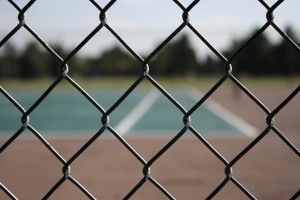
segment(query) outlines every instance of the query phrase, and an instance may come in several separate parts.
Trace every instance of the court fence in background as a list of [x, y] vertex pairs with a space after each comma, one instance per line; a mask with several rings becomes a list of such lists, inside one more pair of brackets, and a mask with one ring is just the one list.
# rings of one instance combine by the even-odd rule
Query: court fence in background
[[[195, 6], [201, 6], [200, 0], [193, 1], [186, 8], [179, 0], [172, 0], [182, 11], [182, 23], [160, 44], [148, 55], [144, 58], [137, 54], [110, 25], [109, 19], [105, 16], [107, 12], [114, 4], [119, 3], [115, 0], [111, 0], [103, 7], [93, 0], [87, 1], [95, 6], [99, 11], [99, 23], [92, 32], [87, 35], [76, 48], [74, 48], [64, 59], [56, 52], [34, 31], [26, 20], [25, 16], [32, 6], [38, 0], [31, 0], [24, 7], [20, 7], [14, 0], [6, 0], [19, 12], [18, 19], [19, 23], [0, 41], [0, 49], [21, 29], [25, 29], [56, 59], [60, 62], [60, 68], [61, 72], [56, 79], [33, 104], [27, 111], [20, 103], [16, 101], [12, 95], [6, 91], [4, 87], [0, 85], [0, 90], [3, 96], [8, 100], [19, 110], [22, 115], [20, 128], [1, 146], [0, 153], [2, 153], [27, 129], [40, 140], [39, 141], [63, 164], [63, 175], [52, 188], [51, 187], [42, 199], [48, 199], [65, 181], [69, 181], [77, 187], [90, 199], [96, 198], [78, 181], [71, 175], [70, 168], [72, 164], [95, 140], [100, 139], [104, 131], [109, 131], [143, 166], [143, 177], [127, 194], [123, 199], [130, 199], [147, 181], [151, 183], [165, 195], [168, 199], [175, 199], [176, 197], [166, 190], [163, 185], [153, 178], [149, 168], [155, 163], [159, 162], [159, 158], [167, 152], [169, 148], [179, 140], [188, 130], [207, 147], [210, 152], [224, 164], [224, 169], [225, 175], [223, 180], [212, 190], [207, 199], [211, 199], [225, 187], [230, 181], [250, 199], [257, 199], [254, 195], [235, 178], [231, 169], [272, 130], [291, 149], [291, 153], [295, 153], [300, 158], [300, 152], [291, 141], [289, 141], [283, 132], [278, 129], [273, 119], [298, 93], [300, 89], [300, 85], [296, 87], [292, 93], [273, 110], [269, 110], [261, 101], [232, 74], [234, 67], [232, 63], [253, 41], [269, 28], [275, 29], [294, 49], [300, 57], [300, 48], [274, 21], [274, 12], [281, 4], [285, 0], [278, 0], [271, 6], [262, 0], [257, 1], [258, 6], [263, 6], [266, 11], [266, 20], [265, 24], [232, 54], [226, 57], [219, 52], [189, 21], [189, 13]], [[150, 61], [178, 34], [185, 28], [190, 29], [224, 64], [224, 74], [213, 86], [191, 109], [187, 110], [156, 81], [151, 75], [151, 68]], [[204, 104], [210, 97], [226, 80], [230, 80], [245, 94], [252, 99], [255, 103], [267, 116], [265, 129], [254, 138], [251, 143], [240, 152], [231, 160], [227, 160], [205, 139], [201, 133], [194, 129], [190, 122], [192, 114]], [[146, 79], [155, 87], [168, 99], [170, 103], [176, 106], [183, 114], [183, 121], [182, 128], [176, 136], [170, 139], [168, 143], [154, 155], [151, 159], [147, 161], [136, 152], [121, 135], [109, 124], [109, 117], [136, 87]], [[128, 51], [140, 64], [141, 72], [136, 80], [110, 108], [106, 110], [72, 78], [67, 73], [72, 70], [72, 66], [68, 66], [69, 60], [74, 56], [96, 35], [104, 29], [107, 29]], [[48, 96], [63, 80], [67, 81], [87, 99], [102, 115], [102, 128], [96, 133], [79, 149], [67, 160], [60, 155], [42, 135], [30, 123], [30, 115]], [[10, 188], [6, 188], [5, 183], [0, 183], [0, 188], [12, 199], [17, 199]], [[290, 198], [295, 199], [300, 196], [300, 190], [293, 192]]]

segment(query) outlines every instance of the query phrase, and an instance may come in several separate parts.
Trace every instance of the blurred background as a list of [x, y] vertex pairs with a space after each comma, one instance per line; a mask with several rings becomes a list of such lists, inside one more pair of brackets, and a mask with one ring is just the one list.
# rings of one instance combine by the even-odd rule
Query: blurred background
[[[0, 161], [1, 165], [0, 176], [1, 183], [19, 198], [26, 199], [41, 199], [65, 174], [61, 173], [67, 164], [58, 160], [49, 149], [53, 147], [68, 161], [103, 125], [101, 121], [102, 113], [71, 84], [62, 90], [54, 89], [30, 115], [30, 122], [47, 140], [52, 146], [44, 146], [28, 127], [17, 136], [16, 131], [24, 127], [21, 119], [25, 112], [10, 102], [9, 94], [25, 109], [30, 108], [61, 73], [61, 63], [49, 52], [23, 27], [10, 37], [6, 43], [3, 39], [19, 24], [18, 18], [19, 12], [10, 2], [15, 2], [21, 9], [30, 1], [26, 0], [4, 1], [0, 0], [0, 92], [5, 95], [0, 95]], [[232, 137], [203, 135], [216, 150], [230, 162], [270, 125], [265, 122], [270, 113], [262, 108], [275, 110], [290, 94], [299, 92], [300, 72], [300, 52], [284, 39], [273, 27], [269, 26], [264, 33], [257, 38], [232, 61], [233, 75], [254, 94], [258, 101], [264, 102], [262, 106], [234, 84], [228, 85], [230, 78], [208, 97], [206, 103], [213, 100], [257, 129], [257, 134], [252, 137], [242, 136]], [[300, 146], [299, 132], [300, 96], [296, 96], [276, 114], [276, 126], [284, 135], [271, 130], [248, 152], [233, 166], [234, 177], [259, 199], [288, 199], [299, 190], [299, 151], [295, 149]], [[69, 67], [68, 75], [87, 91], [105, 108], [110, 108], [141, 74], [142, 64], [104, 27], [81, 48], [67, 63]], [[165, 89], [172, 93], [167, 86], [189, 92], [191, 88], [198, 94], [191, 105], [184, 107], [189, 109], [218, 82], [225, 72], [225, 63], [210, 50], [189, 28], [187, 26], [177, 35], [149, 61], [150, 74]], [[223, 170], [227, 167], [194, 135], [186, 134], [150, 167], [152, 176], [178, 199], [205, 199], [226, 177]], [[122, 199], [145, 176], [142, 172], [144, 166], [124, 146], [118, 138], [109, 133], [112, 139], [99, 138], [72, 164], [72, 175], [96, 197], [104, 199]], [[189, 13], [190, 23], [208, 42], [228, 59], [267, 22], [266, 16], [267, 10], [258, 0], [201, 0]], [[118, 0], [106, 11], [107, 23], [139, 55], [145, 60], [182, 22], [182, 10], [171, 0]], [[25, 23], [64, 60], [100, 23], [98, 9], [89, 0], [37, 0], [25, 13]], [[282, 30], [299, 46], [300, 42], [300, 0], [285, 0], [274, 10], [274, 23]], [[159, 138], [130, 137], [125, 141], [130, 143], [145, 160], [151, 160], [170, 140], [171, 136]], [[116, 117], [110, 115], [110, 124], [116, 118], [126, 118], [128, 114], [153, 86], [148, 80], [140, 82], [139, 86], [145, 93], [134, 96], [135, 89], [120, 105], [115, 113]], [[53, 195], [55, 199], [86, 199], [85, 195], [68, 180]], [[135, 199], [166, 199], [164, 195], [148, 181], [134, 196]], [[244, 199], [247, 197], [230, 181], [215, 199]], [[42, 119], [46, 125], [57, 128], [59, 123], [75, 130], [55, 130], [48, 134], [39, 126]], [[160, 112], [170, 109], [165, 106], [157, 108], [158, 113], [153, 118], [164, 124], [167, 117]], [[110, 0], [98, 0], [97, 3], [103, 8]], [[74, 134], [76, 131], [84, 134], [79, 137], [70, 137], [66, 133]], [[82, 124], [88, 124], [93, 130], [81, 130]], [[290, 139], [295, 148], [291, 148], [282, 138]], [[0, 199], [8, 199], [2, 188], [0, 192]], [[178, 126], [183, 126], [181, 112], [178, 118]], [[3, 145], [9, 138], [16, 139], [7, 146]], [[278, 1], [272, 0], [265, 1], [270, 7]], [[181, 0], [183, 6], [187, 6], [193, 1]], [[4, 127], [14, 120], [13, 129]], [[57, 86], [61, 86], [69, 80], [63, 79]], [[92, 120], [86, 116], [95, 113]], [[165, 98], [170, 107], [177, 109]], [[153, 128], [155, 123], [146, 120]], [[198, 123], [194, 116], [191, 123]], [[33, 137], [26, 137], [27, 132]], [[211, 121], [213, 126], [217, 124]]]
[[[241, 46], [260, 28], [267, 22], [265, 8], [259, 1], [239, 1], [205, 0], [198, 3], [189, 14], [191, 24], [219, 51], [228, 59]], [[145, 0], [123, 0], [115, 3], [107, 12], [107, 23], [128, 43], [130, 47], [144, 59], [182, 23], [182, 11], [173, 1]], [[36, 2], [25, 13], [27, 24], [63, 59], [100, 23], [99, 12], [92, 3], [84, 1], [53, 1], [41, 0]], [[224, 72], [224, 63], [191, 31], [186, 27], [150, 61], [151, 75], [173, 76], [180, 75], [214, 75]], [[233, 61], [234, 73], [257, 76], [283, 76], [300, 75], [300, 58], [292, 46], [280, 36], [276, 30], [271, 26], [259, 37], [241, 54]], [[126, 75], [136, 75], [140, 73], [141, 63], [133, 57], [107, 29], [103, 27], [68, 63], [70, 70], [70, 75], [83, 76]], [[57, 76], [60, 72], [59, 62], [39, 44], [36, 40], [24, 27], [9, 39], [0, 49], [0, 78], [39, 78]], [[293, 39], [295, 43], [299, 45], [300, 38], [299, 11], [299, 0], [289, 0], [282, 3], [274, 12], [274, 22]], [[0, 1], [0, 41], [18, 24], [18, 11], [7, 1]], [[15, 2], [21, 7], [25, 6], [27, 1], [22, 0]], [[109, 1], [99, 1], [100, 6], [104, 7]], [[185, 6], [189, 5], [190, 1], [181, 1]], [[277, 1], [266, 1], [270, 6]]]

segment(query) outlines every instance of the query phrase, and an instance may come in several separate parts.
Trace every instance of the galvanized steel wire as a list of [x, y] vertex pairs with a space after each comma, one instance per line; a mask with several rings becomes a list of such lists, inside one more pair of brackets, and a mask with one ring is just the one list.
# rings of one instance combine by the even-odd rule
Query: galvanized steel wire
[[[128, 199], [144, 185], [147, 181], [151, 183], [164, 194], [167, 198], [172, 199], [177, 198], [168, 191], [156, 180], [152, 177], [150, 169], [153, 164], [174, 144], [189, 130], [193, 133], [195, 137], [205, 145], [209, 151], [224, 164], [224, 179], [214, 188], [206, 199], [212, 199], [227, 183], [231, 182], [239, 189], [250, 199], [257, 199], [254, 195], [235, 178], [232, 169], [239, 161], [243, 157], [261, 141], [272, 129], [279, 137], [299, 158], [300, 154], [299, 150], [286, 138], [285, 134], [278, 129], [273, 119], [298, 93], [300, 89], [300, 85], [280, 104], [273, 110], [269, 110], [261, 101], [232, 74], [234, 67], [232, 63], [252, 42], [269, 28], [274, 28], [294, 49], [300, 57], [300, 48], [274, 21], [275, 16], [274, 12], [281, 4], [285, 0], [279, 0], [271, 6], [262, 0], [258, 0], [258, 6], [264, 6], [266, 13], [266, 20], [265, 24], [232, 54], [226, 57], [219, 52], [193, 25], [189, 20], [189, 12], [197, 6], [201, 6], [200, 0], [195, 0], [186, 7], [179, 0], [172, 0], [182, 11], [182, 21], [172, 33], [148, 55], [144, 58], [137, 53], [126, 42], [111, 26], [106, 14], [109, 9], [118, 2], [115, 0], [111, 0], [103, 7], [93, 0], [88, 1], [99, 10], [99, 24], [82, 40], [78, 46], [71, 51], [64, 59], [47, 44], [38, 33], [34, 31], [26, 20], [25, 14], [37, 0], [31, 0], [24, 7], [20, 7], [17, 3], [12, 0], [7, 0], [18, 12], [18, 19], [19, 23], [0, 41], [0, 49], [6, 43], [21, 29], [26, 29], [60, 64], [60, 68], [61, 72], [56, 79], [33, 104], [27, 111], [13, 96], [6, 91], [4, 87], [0, 86], [0, 92], [13, 106], [17, 108], [22, 115], [20, 128], [0, 147], [0, 154], [6, 150], [26, 129], [39, 139], [44, 145], [63, 165], [63, 175], [52, 188], [51, 187], [42, 199], [48, 199], [65, 181], [69, 181], [77, 187], [90, 199], [97, 199], [84, 186], [72, 176], [70, 169], [73, 162], [97, 139], [101, 140], [101, 137], [104, 131], [109, 131], [143, 166], [141, 179], [127, 194], [123, 199]], [[260, 109], [266, 113], [266, 128], [247, 146], [231, 160], [227, 160], [190, 124], [191, 116], [226, 80], [230, 80], [245, 94], [257, 104]], [[224, 74], [215, 84], [191, 109], [187, 110], [164, 88], [151, 76], [151, 61], [175, 36], [181, 32], [184, 28], [190, 29], [200, 41], [201, 41], [224, 63]], [[139, 84], [147, 80], [163, 94], [183, 115], [183, 123], [182, 128], [176, 136], [172, 139], [147, 162], [109, 123], [109, 117], [118, 107], [136, 88]], [[140, 64], [140, 75], [136, 80], [110, 108], [106, 110], [67, 73], [73, 69], [67, 65], [69, 61], [75, 55], [96, 35], [104, 29], [107, 29], [128, 51]], [[80, 148], [67, 160], [59, 154], [43, 136], [43, 135], [32, 126], [30, 122], [30, 115], [48, 96], [63, 80], [67, 81], [77, 90], [101, 113], [102, 117], [101, 121], [102, 125], [101, 129], [97, 132]], [[10, 199], [18, 199], [12, 192], [1, 183], [0, 187], [7, 195]], [[299, 189], [291, 197], [291, 199], [297, 199], [300, 195]]]

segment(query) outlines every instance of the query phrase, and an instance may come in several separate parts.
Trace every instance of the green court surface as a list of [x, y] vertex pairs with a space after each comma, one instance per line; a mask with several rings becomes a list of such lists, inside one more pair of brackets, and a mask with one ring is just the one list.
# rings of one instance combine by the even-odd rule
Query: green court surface
[[[184, 114], [162, 94], [157, 89], [151, 90], [137, 90], [132, 92], [109, 116], [109, 123], [120, 135], [129, 136], [171, 136], [176, 134], [184, 127], [183, 120]], [[65, 135], [63, 136], [76, 135], [93, 134], [102, 127], [101, 119], [102, 113], [81, 94], [77, 91], [59, 91], [51, 92], [45, 99], [30, 115], [30, 125], [43, 135]], [[198, 108], [191, 116], [191, 125], [200, 133], [205, 135], [222, 136], [232, 136], [245, 135], [250, 136], [254, 134], [254, 128], [239, 118], [233, 115], [212, 101], [208, 101]], [[2, 95], [0, 95], [0, 135], [11, 135], [17, 131], [22, 125], [21, 121], [22, 113], [16, 108]], [[124, 92], [120, 90], [99, 90], [97, 91], [91, 91], [90, 94], [106, 111], [112, 106]], [[169, 93], [188, 111], [201, 97], [199, 93], [193, 90], [173, 90]], [[14, 97], [25, 110], [29, 109], [41, 95], [42, 91], [21, 91], [17, 92], [12, 92], [10, 96]]]

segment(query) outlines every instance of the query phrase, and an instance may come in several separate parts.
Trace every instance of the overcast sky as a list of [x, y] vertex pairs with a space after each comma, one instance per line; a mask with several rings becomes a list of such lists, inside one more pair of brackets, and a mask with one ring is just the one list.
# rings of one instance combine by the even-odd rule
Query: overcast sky
[[[107, 12], [107, 23], [118, 32], [137, 53], [142, 54], [152, 52], [157, 45], [182, 23], [182, 10], [171, 0], [118, 0]], [[231, 42], [233, 38], [244, 37], [256, 27], [261, 27], [266, 21], [266, 14], [267, 10], [260, 4], [258, 0], [201, 0], [190, 13], [190, 23], [219, 50], [223, 49]], [[26, 23], [36, 31], [46, 42], [53, 43], [60, 43], [69, 48], [73, 47], [86, 37], [99, 23], [99, 11], [87, 0], [37, 0], [31, 8], [26, 13]], [[287, 25], [291, 25], [296, 30], [300, 31], [300, 0], [285, 0], [275, 12], [275, 22], [280, 27], [284, 29]], [[6, 0], [0, 0], [0, 40], [14, 28], [18, 23], [17, 17], [18, 13], [12, 5]], [[99, 53], [108, 47], [120, 43], [104, 28], [81, 51], [82, 54], [90, 54], [94, 55]], [[183, 29], [191, 36], [191, 40], [194, 47], [200, 55], [210, 52], [191, 32], [188, 28]], [[13, 36], [12, 40], [19, 43], [20, 45], [32, 38], [25, 29], [23, 29]], [[274, 38], [279, 37], [273, 28], [269, 28], [268, 33]], [[29, 1], [21, 0], [14, 0], [21, 8]], [[108, 0], [98, 0], [99, 5], [104, 7]], [[192, 1], [182, 0], [181, 2], [186, 6]], [[266, 1], [270, 6], [277, 1], [274, 0]]]

